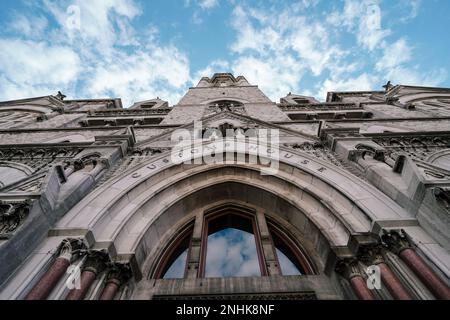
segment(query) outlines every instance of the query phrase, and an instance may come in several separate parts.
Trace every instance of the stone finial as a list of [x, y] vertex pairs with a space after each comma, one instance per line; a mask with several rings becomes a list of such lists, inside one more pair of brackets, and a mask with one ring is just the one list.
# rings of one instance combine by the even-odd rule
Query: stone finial
[[386, 92], [390, 90], [393, 86], [391, 82], [392, 81], [388, 81], [383, 87], [384, 88]]
[[57, 98], [62, 101], [68, 96], [65, 95], [60, 91], [59, 90], [56, 96], [56, 98]]

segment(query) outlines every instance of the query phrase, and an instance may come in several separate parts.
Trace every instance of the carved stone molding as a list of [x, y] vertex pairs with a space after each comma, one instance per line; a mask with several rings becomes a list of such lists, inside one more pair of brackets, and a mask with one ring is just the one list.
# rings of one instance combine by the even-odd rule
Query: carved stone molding
[[237, 301], [248, 300], [317, 300], [317, 295], [313, 292], [307, 292], [285, 293], [276, 293], [265, 293], [257, 294], [259, 293], [247, 294], [226, 294], [196, 295], [157, 295], [153, 296], [152, 300], [233, 300]]
[[13, 236], [14, 232], [21, 226], [27, 217], [29, 213], [32, 202], [30, 201], [10, 202], [0, 201], [0, 239], [8, 239]]
[[396, 135], [379, 137], [372, 137], [372, 140], [386, 150], [386, 156], [395, 161], [399, 154], [399, 153], [403, 153], [407, 154], [413, 158], [425, 161], [432, 154], [438, 151], [449, 148], [450, 144], [450, 134], [444, 134], [436, 135], [438, 134], [429, 135], [425, 134], [421, 135], [413, 134], [411, 135], [405, 134], [403, 135]]
[[36, 172], [42, 170], [46, 170], [49, 166], [67, 161], [72, 159], [81, 152], [84, 150], [81, 148], [55, 147], [24, 147], [0, 147], [0, 160], [1, 160], [24, 164], [31, 168]]
[[342, 167], [343, 166], [340, 160], [334, 155], [332, 151], [327, 148], [320, 142], [313, 143], [307, 142], [299, 144], [285, 144], [287, 147], [307, 153], [332, 164], [338, 167]]

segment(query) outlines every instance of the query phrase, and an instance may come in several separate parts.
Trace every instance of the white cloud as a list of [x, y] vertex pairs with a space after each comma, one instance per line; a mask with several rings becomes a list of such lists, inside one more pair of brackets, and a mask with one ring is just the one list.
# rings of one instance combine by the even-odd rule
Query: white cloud
[[173, 47], [157, 47], [147, 51], [139, 51], [129, 55], [123, 52], [117, 51], [111, 59], [107, 61], [99, 61], [94, 67], [94, 72], [87, 82], [87, 93], [91, 96], [108, 96], [112, 94], [121, 97], [125, 105], [130, 105], [132, 102], [158, 96], [169, 100], [173, 103], [177, 102], [181, 95], [180, 89], [189, 81], [189, 70], [187, 57], [183, 54]]
[[379, 71], [388, 70], [394, 67], [398, 66], [411, 60], [412, 57], [411, 48], [407, 43], [405, 39], [403, 37], [394, 43], [385, 47], [383, 56], [376, 64], [376, 69]]
[[327, 93], [333, 91], [365, 91], [376, 90], [376, 88], [380, 83], [376, 77], [366, 73], [362, 73], [362, 74], [356, 77], [352, 78], [344, 78], [332, 77], [325, 80], [321, 85], [316, 95], [317, 98], [321, 100], [325, 100]]
[[12, 20], [9, 25], [9, 28], [13, 31], [19, 33], [28, 37], [37, 37], [42, 36], [44, 32], [48, 25], [48, 21], [45, 17], [41, 16], [33, 17], [28, 17], [22, 14], [14, 15]]
[[301, 62], [289, 56], [281, 56], [270, 57], [265, 59], [249, 56], [244, 56], [239, 58], [233, 62], [232, 69], [233, 73], [237, 75], [244, 75], [250, 83], [259, 85], [263, 92], [269, 96], [274, 101], [291, 91], [295, 90], [304, 72], [304, 67]]
[[331, 13], [327, 18], [327, 22], [335, 26], [342, 26], [355, 35], [358, 43], [368, 50], [372, 51], [383, 45], [383, 40], [392, 32], [388, 29], [383, 29], [383, 25], [382, 18], [383, 14], [381, 7], [380, 0], [345, 0], [344, 8], [342, 12], [336, 11]]
[[218, 0], [198, 0], [198, 2], [199, 6], [203, 9], [211, 9], [219, 5], [219, 4]]
[[[88, 44], [99, 50], [108, 50], [115, 45], [128, 45], [130, 40], [123, 43], [124, 38], [123, 34], [130, 36], [132, 28], [130, 21], [142, 13], [141, 9], [137, 5], [134, 0], [95, 0], [87, 1], [77, 0], [73, 1], [65, 0], [61, 1], [43, 0], [46, 9], [50, 11], [58, 22], [65, 35], [71, 43], [78, 41]], [[72, 26], [69, 22], [79, 17], [79, 29]], [[75, 11], [67, 10], [74, 7]]]
[[[77, 53], [69, 47], [58, 45], [50, 45], [46, 42], [42, 42], [13, 39], [0, 39], [0, 71], [5, 81], [0, 81], [0, 95], [2, 99], [23, 98], [29, 96], [28, 92], [35, 94], [49, 88], [46, 94], [53, 93], [59, 89], [68, 88], [74, 83], [81, 70], [81, 61]], [[20, 93], [20, 96], [14, 96]]]
[[401, 3], [403, 6], [409, 9], [409, 13], [408, 14], [401, 17], [400, 20], [403, 22], [407, 22], [417, 17], [419, 13], [422, 2], [422, 0], [402, 0]]
[[[45, 34], [30, 31], [30, 26], [33, 20], [26, 17], [20, 19], [14, 27], [22, 36], [33, 40], [25, 40], [9, 38], [0, 38], [1, 49], [0, 56], [0, 76], [5, 80], [0, 83], [0, 99], [13, 99], [31, 96], [52, 94], [57, 90], [61, 90], [69, 96], [80, 98], [117, 97], [122, 98], [124, 106], [129, 106], [135, 101], [159, 96], [169, 100], [172, 104], [176, 103], [190, 80], [189, 62], [185, 54], [172, 45], [163, 45], [157, 42], [157, 31], [154, 26], [149, 26], [148, 30], [138, 34], [132, 24], [134, 18], [141, 14], [141, 10], [134, 0], [95, 0], [87, 2], [79, 0], [71, 1], [65, 0], [57, 1], [43, 0], [44, 6], [60, 25], [52, 28]], [[72, 11], [65, 10], [73, 3], [80, 8], [80, 30], [74, 30], [66, 23]]]

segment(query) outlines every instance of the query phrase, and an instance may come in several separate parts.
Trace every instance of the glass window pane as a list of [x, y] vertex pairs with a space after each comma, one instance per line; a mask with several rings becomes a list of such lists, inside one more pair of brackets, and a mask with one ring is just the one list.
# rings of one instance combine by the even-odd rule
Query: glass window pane
[[276, 252], [281, 270], [282, 274], [283, 275], [287, 276], [292, 275], [299, 275], [303, 274], [301, 272], [289, 258], [281, 251], [277, 248], [276, 247]]
[[175, 279], [184, 278], [186, 263], [188, 251], [188, 249], [187, 249], [179, 255], [169, 268], [163, 277], [163, 279]]
[[227, 228], [207, 236], [208, 238], [205, 273], [205, 277], [233, 277], [256, 276], [261, 276], [261, 274], [254, 235], [251, 233], [233, 228]]

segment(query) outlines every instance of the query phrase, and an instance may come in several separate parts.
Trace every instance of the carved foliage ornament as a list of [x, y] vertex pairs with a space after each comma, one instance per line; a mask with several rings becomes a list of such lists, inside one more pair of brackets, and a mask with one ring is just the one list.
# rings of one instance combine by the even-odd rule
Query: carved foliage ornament
[[0, 200], [0, 239], [6, 239], [10, 238], [19, 227], [25, 220], [29, 214], [31, 203], [30, 201], [16, 202], [5, 202]]
[[450, 144], [450, 135], [446, 135], [438, 136], [434, 135], [408, 136], [403, 136], [378, 137], [372, 139], [374, 142], [383, 147], [386, 151], [386, 155], [395, 161], [399, 153], [405, 153], [414, 158], [421, 160], [426, 161], [429, 156], [435, 152], [438, 151], [449, 148]]
[[445, 208], [449, 213], [450, 211], [450, 188], [443, 188], [436, 187], [433, 191], [435, 197], [439, 204]]
[[314, 156], [319, 159], [323, 160], [332, 164], [338, 167], [342, 167], [341, 161], [333, 154], [331, 150], [327, 149], [323, 144], [319, 142], [313, 143], [306, 142], [299, 144], [286, 144], [284, 145], [293, 149], [302, 151]]

